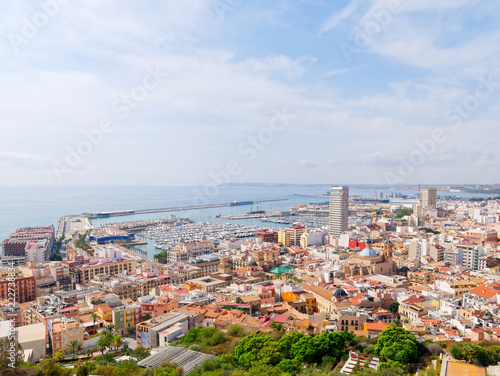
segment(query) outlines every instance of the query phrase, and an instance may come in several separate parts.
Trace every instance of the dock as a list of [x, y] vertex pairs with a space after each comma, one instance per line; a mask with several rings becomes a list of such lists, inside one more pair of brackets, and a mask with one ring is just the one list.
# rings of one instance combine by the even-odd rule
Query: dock
[[285, 201], [289, 199], [270, 199], [272, 200], [248, 201], [243, 201], [241, 202], [237, 201], [229, 203], [213, 204], [201, 205], [185, 206], [165, 208], [153, 209], [131, 210], [111, 211], [105, 212], [83, 213], [82, 215], [90, 219], [103, 218], [144, 214], [167, 212], [190, 210], [194, 210], [212, 208], [225, 207], [249, 205], [258, 204], [266, 202], [270, 202]]

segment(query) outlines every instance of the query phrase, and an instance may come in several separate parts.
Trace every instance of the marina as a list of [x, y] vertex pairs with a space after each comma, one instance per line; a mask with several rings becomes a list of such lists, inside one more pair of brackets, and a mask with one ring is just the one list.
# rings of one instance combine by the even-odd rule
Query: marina
[[154, 241], [157, 249], [170, 250], [177, 247], [179, 239], [182, 238], [187, 242], [195, 242], [199, 241], [203, 238], [207, 240], [212, 241], [217, 244], [221, 241], [233, 238], [243, 238], [255, 236], [255, 232], [260, 230], [260, 226], [252, 225], [235, 224], [225, 223], [190, 223], [177, 226], [166, 226], [164, 225], [151, 228], [142, 231], [137, 235], [141, 238]]

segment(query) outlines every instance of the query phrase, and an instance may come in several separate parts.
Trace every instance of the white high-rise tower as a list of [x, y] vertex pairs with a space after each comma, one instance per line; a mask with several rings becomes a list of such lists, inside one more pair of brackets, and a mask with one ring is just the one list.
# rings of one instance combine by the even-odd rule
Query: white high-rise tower
[[338, 239], [343, 232], [348, 231], [348, 208], [349, 192], [349, 188], [345, 186], [341, 187], [332, 187], [330, 191], [329, 214], [329, 235], [333, 235]]

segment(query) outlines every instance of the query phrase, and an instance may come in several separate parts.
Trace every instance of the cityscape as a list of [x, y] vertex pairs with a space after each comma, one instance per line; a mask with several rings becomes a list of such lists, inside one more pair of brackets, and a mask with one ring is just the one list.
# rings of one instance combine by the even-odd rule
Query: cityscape
[[[120, 364], [133, 372], [157, 372], [164, 365], [185, 375], [198, 373], [228, 351], [222, 344], [240, 338], [234, 352], [245, 342], [263, 338], [278, 343], [294, 333], [305, 338], [319, 338], [336, 333], [346, 333], [342, 339], [350, 350], [331, 365], [342, 374], [357, 374], [359, 367], [375, 370], [389, 365], [411, 373], [426, 368], [468, 369], [477, 372], [495, 372], [495, 343], [500, 342], [500, 258], [498, 254], [498, 232], [500, 224], [500, 197], [444, 195], [437, 187], [421, 187], [418, 195], [376, 193], [376, 198], [352, 197], [348, 186], [334, 186], [315, 197], [322, 202], [292, 206], [285, 210], [262, 210], [251, 201], [229, 203], [241, 213], [214, 219], [210, 222], [198, 222], [171, 214], [160, 220], [133, 220], [138, 213], [118, 211], [62, 216], [57, 225], [17, 228], [2, 244], [0, 294], [0, 332], [5, 339], [13, 329], [25, 362], [42, 365], [48, 359], [64, 359], [64, 369], [85, 369], [85, 360], [105, 357], [118, 369]], [[383, 335], [406, 335], [425, 349], [413, 355], [405, 343], [398, 351], [408, 360], [404, 363], [384, 356], [376, 350]], [[280, 356], [259, 366], [296, 373], [301, 371], [298, 365]], [[267, 228], [240, 221], [272, 219]], [[474, 364], [466, 363], [470, 346], [477, 347]], [[115, 217], [126, 217], [126, 221], [94, 225], [93, 221], [105, 221]], [[206, 332], [215, 337], [206, 343], [195, 335]], [[491, 352], [492, 359], [477, 356], [483, 352]]]
[[500, 22], [500, 4], [494, 1], [462, 0], [108, 0], [104, 1], [20, 0], [0, 2], [0, 105], [2, 140], [0, 151], [0, 376], [500, 376]]

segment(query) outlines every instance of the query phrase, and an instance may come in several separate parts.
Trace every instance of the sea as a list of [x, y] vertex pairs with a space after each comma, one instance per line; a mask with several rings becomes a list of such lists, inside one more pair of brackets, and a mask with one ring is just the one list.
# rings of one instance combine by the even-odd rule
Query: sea
[[[60, 217], [84, 213], [108, 211], [148, 209], [234, 202], [235, 201], [282, 200], [266, 202], [256, 205], [222, 207], [104, 218], [91, 220], [95, 227], [103, 224], [148, 219], [168, 218], [173, 215], [199, 222], [230, 222], [226, 219], [215, 218], [218, 214], [230, 215], [247, 213], [251, 210], [285, 210], [294, 205], [325, 202], [327, 198], [303, 196], [301, 195], [323, 195], [327, 193], [328, 186], [310, 187], [306, 186], [228, 185], [213, 188], [190, 186], [139, 186], [103, 187], [0, 187], [0, 241], [6, 238], [19, 227], [57, 225]], [[386, 197], [396, 191], [380, 189], [376, 191], [372, 188], [350, 188], [350, 196], [362, 196], [368, 198], [374, 198], [381, 193]], [[276, 223], [264, 223], [257, 219], [246, 219], [230, 223], [254, 224], [264, 227], [280, 228]], [[456, 193], [446, 194], [463, 197], [482, 196], [478, 194]], [[406, 190], [397, 192], [415, 196], [419, 191]]]

